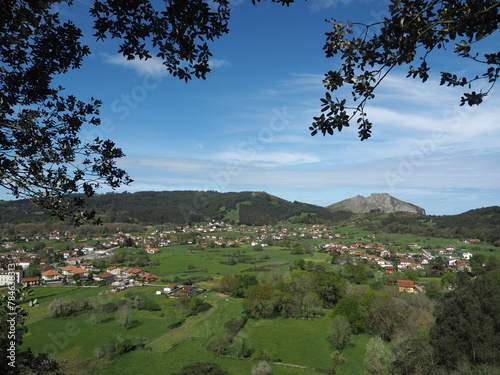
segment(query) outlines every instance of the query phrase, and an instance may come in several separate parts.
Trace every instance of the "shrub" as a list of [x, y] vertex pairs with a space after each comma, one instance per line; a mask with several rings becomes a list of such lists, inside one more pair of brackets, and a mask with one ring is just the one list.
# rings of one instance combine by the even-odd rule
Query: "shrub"
[[154, 311], [159, 311], [162, 309], [161, 308], [158, 303], [157, 303], [152, 299], [148, 299], [150, 298], [146, 299], [145, 299], [140, 303], [138, 308], [141, 310]]
[[251, 374], [254, 375], [270, 375], [273, 373], [271, 368], [268, 362], [266, 361], [260, 361], [256, 366], [252, 368], [252, 370]]
[[206, 363], [197, 362], [195, 363], [189, 364], [183, 367], [180, 372], [176, 373], [172, 373], [169, 375], [230, 375], [229, 373], [220, 368], [219, 364], [204, 362]]

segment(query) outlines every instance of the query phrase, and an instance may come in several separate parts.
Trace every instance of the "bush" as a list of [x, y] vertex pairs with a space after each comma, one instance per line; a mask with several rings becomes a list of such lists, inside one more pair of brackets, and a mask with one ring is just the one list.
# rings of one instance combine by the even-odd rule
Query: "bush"
[[130, 337], [123, 338], [119, 335], [117, 335], [108, 346], [99, 346], [95, 348], [94, 355], [95, 358], [100, 358], [105, 357], [110, 358], [114, 356], [124, 354], [128, 352], [132, 351], [138, 348], [144, 347], [145, 340], [140, 337]]
[[207, 349], [221, 355], [225, 354], [233, 340], [233, 336], [228, 333], [223, 333], [214, 337], [209, 343]]
[[183, 367], [180, 372], [176, 373], [172, 373], [169, 375], [230, 375], [229, 373], [220, 368], [219, 364], [204, 362], [206, 363], [197, 362], [195, 363], [189, 364]]
[[146, 299], [145, 299], [140, 303], [138, 308], [141, 310], [154, 311], [159, 311], [162, 309], [161, 308], [158, 303], [157, 303], [152, 299], [148, 299], [150, 298]]
[[65, 317], [70, 315], [75, 312], [74, 302], [60, 298], [52, 301], [48, 307], [47, 310], [49, 316], [57, 318], [58, 317]]
[[96, 304], [94, 307], [95, 312], [98, 313], [111, 313], [115, 312], [118, 308], [117, 304], [112, 302], [107, 302], [109, 303], [100, 304]]
[[273, 374], [272, 370], [268, 362], [266, 361], [261, 361], [256, 366], [252, 368], [252, 370], [251, 374], [254, 375], [269, 375]]

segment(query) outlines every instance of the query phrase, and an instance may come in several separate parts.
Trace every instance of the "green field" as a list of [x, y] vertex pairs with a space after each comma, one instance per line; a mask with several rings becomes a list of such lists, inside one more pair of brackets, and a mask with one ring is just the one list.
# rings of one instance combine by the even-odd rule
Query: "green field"
[[327, 340], [328, 330], [331, 320], [331, 316], [325, 315], [322, 317], [310, 320], [304, 319], [292, 319], [280, 318], [260, 320], [251, 319], [240, 333], [240, 335], [247, 337], [249, 346], [254, 349], [262, 349], [269, 354], [271, 359], [278, 359], [285, 363], [297, 364], [308, 367], [328, 369], [332, 366], [332, 361], [330, 357], [332, 350], [329, 345]]
[[[222, 330], [225, 322], [240, 315], [242, 310], [241, 300], [208, 292], [199, 296], [213, 307], [204, 313], [189, 317], [179, 328], [171, 329], [168, 327], [183, 317], [174, 305], [176, 301], [162, 296], [155, 296], [162, 307], [162, 311], [154, 312], [133, 310], [132, 318], [140, 323], [126, 331], [116, 320], [114, 313], [105, 314], [103, 322], [95, 324], [92, 320], [91, 314], [82, 314], [67, 318], [48, 318], [47, 307], [55, 298], [74, 299], [90, 298], [94, 303], [116, 302], [123, 297], [125, 292], [110, 296], [97, 296], [105, 288], [60, 288], [33, 288], [40, 305], [30, 309], [30, 314], [27, 322], [28, 332], [24, 338], [23, 349], [30, 348], [39, 352], [47, 352], [60, 361], [66, 361], [69, 353], [77, 353], [81, 360], [85, 358], [92, 360], [97, 347], [109, 344], [116, 337], [142, 337], [148, 342], [145, 350], [136, 350], [115, 358], [111, 361], [94, 361], [100, 366], [110, 365], [101, 368], [99, 373], [110, 374], [131, 374], [147, 372], [167, 373], [177, 371], [184, 365], [196, 361], [207, 361], [216, 362], [232, 374], [247, 373], [259, 362], [255, 359], [236, 359], [218, 356], [206, 350], [207, 341]], [[262, 348], [284, 363], [309, 367], [329, 367], [331, 360], [324, 328], [330, 318], [324, 316], [315, 320], [290, 319], [251, 320], [241, 334], [248, 335], [253, 351]], [[311, 370], [285, 366], [281, 364], [272, 364], [274, 374], [293, 375], [306, 375], [316, 373]], [[152, 294], [156, 288], [138, 287], [133, 293]], [[307, 332], [306, 338], [301, 332]], [[268, 340], [271, 335], [274, 339]]]
[[[282, 272], [289, 269], [289, 263], [296, 259], [311, 258], [324, 261], [329, 257], [324, 254], [316, 253], [312, 256], [307, 254], [291, 254], [289, 249], [281, 247], [267, 247], [262, 251], [254, 251], [251, 246], [243, 246], [236, 248], [207, 248], [188, 253], [189, 245], [179, 245], [162, 248], [160, 254], [150, 255], [150, 260], [159, 260], [160, 266], [147, 266], [148, 271], [164, 279], [174, 279], [174, 277], [184, 278], [209, 275], [214, 276], [247, 272], [255, 275], [273, 271]], [[221, 264], [220, 262], [226, 261], [228, 257], [238, 252], [252, 259], [257, 259], [258, 263], [240, 263], [232, 265]], [[271, 266], [278, 261], [284, 263], [282, 266], [276, 267]], [[258, 260], [265, 255], [270, 258], [263, 260]]]
[[[244, 305], [241, 299], [233, 298], [213, 292], [215, 283], [225, 275], [246, 274], [256, 276], [259, 281], [271, 279], [274, 273], [289, 275], [291, 265], [298, 259], [322, 264], [327, 271], [340, 271], [341, 266], [329, 263], [331, 256], [320, 252], [293, 254], [288, 246], [269, 246], [257, 252], [250, 244], [232, 248], [208, 248], [193, 250], [195, 245], [173, 245], [161, 248], [160, 253], [148, 257], [158, 265], [141, 267], [158, 276], [159, 280], [153, 285], [131, 288], [113, 295], [98, 295], [112, 287], [33, 287], [33, 298], [38, 299], [39, 307], [27, 307], [30, 314], [27, 320], [28, 333], [24, 337], [23, 349], [30, 348], [38, 352], [47, 352], [66, 366], [82, 367], [92, 374], [116, 375], [151, 373], [167, 374], [180, 370], [184, 365], [195, 362], [215, 362], [231, 374], [250, 374], [252, 367], [258, 364], [257, 353], [265, 353], [275, 374], [292, 375], [309, 375], [319, 373], [313, 368], [327, 370], [334, 366], [333, 349], [327, 340], [332, 317], [329, 310], [325, 310], [325, 315], [311, 319], [276, 318], [270, 319], [250, 319], [234, 338], [234, 342], [246, 342], [252, 353], [249, 358], [236, 358], [217, 355], [206, 348], [211, 340], [225, 330], [225, 323], [242, 315]], [[400, 234], [376, 234], [375, 238], [367, 237], [373, 233], [359, 227], [347, 226], [332, 231], [341, 234], [342, 238], [331, 240], [317, 238], [304, 240], [313, 247], [329, 241], [349, 243], [357, 241], [386, 243], [394, 250], [407, 251], [407, 243], [414, 242], [432, 251], [452, 244], [460, 251], [469, 251], [473, 253], [500, 256], [500, 251], [491, 251], [492, 246], [483, 244], [465, 245], [455, 240]], [[118, 312], [83, 311], [73, 316], [64, 318], [50, 318], [47, 309], [53, 300], [60, 298], [81, 301], [87, 298], [94, 307], [111, 303], [121, 306], [136, 295], [151, 298], [160, 306], [161, 311], [130, 310], [132, 324], [126, 329], [120, 324]], [[178, 306], [177, 300], [154, 294], [168, 282], [187, 279], [205, 280], [194, 283], [208, 290], [197, 298], [212, 305], [209, 309], [192, 316]], [[336, 373], [342, 375], [365, 374], [364, 358], [365, 348], [371, 336], [364, 334], [352, 337], [342, 354], [344, 361], [336, 365]], [[125, 354], [96, 358], [95, 354], [117, 339], [129, 338], [144, 344]], [[347, 293], [361, 294], [369, 290], [368, 284], [348, 284]], [[424, 284], [431, 280], [440, 282], [439, 277], [429, 278], [420, 277], [419, 283]], [[114, 252], [137, 252], [139, 249], [123, 248]], [[232, 258], [237, 260], [237, 264], [222, 264]], [[242, 237], [241, 233], [225, 233], [235, 238]], [[385, 285], [385, 289], [395, 291], [395, 287]], [[228, 354], [233, 354], [234, 349], [229, 349]], [[305, 241], [298, 236], [297, 241]], [[251, 261], [240, 262], [244, 258]]]

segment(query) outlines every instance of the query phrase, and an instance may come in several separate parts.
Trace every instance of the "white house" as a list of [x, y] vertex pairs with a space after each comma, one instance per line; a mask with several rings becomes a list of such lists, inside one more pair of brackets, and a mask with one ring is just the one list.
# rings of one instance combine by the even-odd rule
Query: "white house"
[[52, 270], [49, 270], [41, 273], [42, 279], [42, 280], [47, 281], [58, 281], [61, 279], [61, 275], [56, 271]]
[[175, 284], [170, 284], [172, 285], [167, 285], [164, 289], [164, 290], [166, 293], [170, 293], [177, 289], [177, 285]]

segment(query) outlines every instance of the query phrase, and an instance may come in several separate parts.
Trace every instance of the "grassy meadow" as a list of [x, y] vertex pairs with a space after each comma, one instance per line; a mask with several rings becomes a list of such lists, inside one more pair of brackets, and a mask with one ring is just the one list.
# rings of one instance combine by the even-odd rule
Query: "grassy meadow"
[[[164, 280], [212, 275], [214, 280], [198, 284], [210, 290], [197, 297], [213, 306], [207, 311], [188, 317], [176, 306], [177, 300], [154, 294], [165, 284], [157, 282], [157, 286], [134, 287], [113, 295], [98, 295], [112, 287], [42, 287], [32, 288], [40, 306], [28, 308], [30, 313], [27, 322], [28, 332], [24, 338], [23, 350], [29, 347], [36, 351], [49, 353], [68, 368], [72, 366], [86, 366], [90, 373], [107, 374], [132, 374], [154, 372], [167, 374], [179, 370], [187, 363], [209, 361], [218, 363], [231, 374], [249, 374], [259, 360], [253, 358], [239, 359], [218, 356], [206, 348], [209, 340], [222, 330], [226, 322], [242, 315], [243, 301], [210, 291], [218, 278], [230, 274], [247, 273], [266, 279], [270, 272], [289, 273], [290, 263], [297, 259], [324, 263], [328, 267], [334, 267], [326, 263], [329, 257], [323, 253], [303, 254], [291, 254], [289, 249], [278, 247], [267, 247], [262, 251], [255, 251], [249, 246], [234, 248], [211, 248], [188, 252], [190, 245], [179, 245], [162, 248], [160, 254], [150, 255], [151, 260], [158, 261], [159, 265], [146, 268]], [[298, 366], [329, 368], [332, 362], [325, 334], [329, 316], [310, 320], [298, 319], [279, 319], [252, 321], [240, 334], [249, 335], [248, 342], [255, 353], [259, 348], [273, 354], [276, 360]], [[117, 303], [128, 294], [137, 294], [148, 296], [160, 305], [162, 311], [146, 311], [131, 309], [132, 328], [126, 329], [118, 322], [117, 313], [105, 313], [85, 312], [66, 318], [51, 318], [46, 310], [54, 299], [78, 300], [89, 299], [93, 306], [112, 302]], [[94, 356], [99, 347], [108, 345], [117, 337], [139, 339], [146, 343], [144, 347], [109, 359], [95, 359]], [[291, 367], [280, 364], [272, 364], [274, 374], [306, 375], [318, 372], [304, 368]], [[249, 258], [267, 258], [254, 264], [240, 263], [229, 265], [220, 263], [236, 253]], [[305, 343], [299, 332], [304, 330], [308, 333]], [[117, 252], [137, 251], [134, 249], [116, 249]], [[179, 327], [171, 328], [177, 322], [183, 322]], [[75, 365], [74, 353], [79, 359]], [[321, 350], [316, 348], [319, 342]]]
[[[330, 256], [319, 252], [292, 254], [289, 248], [274, 246], [265, 247], [262, 251], [256, 251], [251, 245], [234, 248], [207, 248], [192, 251], [193, 245], [172, 245], [161, 249], [160, 253], [148, 256], [156, 265], [143, 267], [160, 278], [154, 285], [136, 287], [111, 295], [98, 295], [112, 287], [34, 287], [34, 296], [40, 304], [36, 307], [27, 307], [30, 314], [26, 321], [28, 332], [24, 338], [23, 348], [48, 353], [55, 357], [69, 373], [119, 375], [151, 373], [168, 374], [180, 370], [184, 365], [195, 362], [215, 362], [231, 374], [249, 374], [258, 361], [255, 353], [264, 352], [270, 360], [274, 375], [310, 375], [319, 373], [312, 368], [331, 369], [333, 365], [333, 350], [327, 339], [332, 319], [330, 310], [322, 316], [311, 319], [275, 318], [271, 319], [250, 319], [236, 335], [235, 340], [244, 340], [253, 353], [249, 358], [234, 358], [218, 355], [207, 349], [211, 339], [224, 330], [224, 323], [241, 316], [244, 307], [242, 300], [219, 294], [212, 290], [215, 284], [223, 275], [246, 274], [253, 275], [261, 280], [270, 278], [273, 272], [284, 274], [290, 273], [290, 264], [299, 259], [323, 264], [327, 271], [338, 270], [338, 266], [329, 263]], [[430, 249], [453, 245], [460, 251], [465, 250], [473, 253], [500, 256], [500, 252], [490, 252], [491, 245], [464, 245], [455, 240], [395, 234], [379, 234], [374, 238], [368, 237], [371, 233], [361, 228], [348, 226], [337, 230], [343, 237], [334, 240], [312, 239], [307, 240], [312, 246], [331, 241], [346, 242], [350, 241], [387, 242], [398, 244], [403, 252], [407, 244], [413, 242]], [[120, 305], [124, 299], [136, 295], [154, 300], [160, 307], [159, 311], [130, 310], [131, 325], [126, 329], [120, 322], [117, 312], [84, 311], [69, 317], [53, 319], [46, 310], [54, 299], [79, 300], [88, 299], [93, 307], [113, 303]], [[154, 294], [170, 281], [203, 278], [204, 281], [194, 283], [209, 290], [197, 297], [211, 305], [210, 309], [191, 316], [178, 307], [177, 300]], [[365, 374], [364, 360], [365, 346], [371, 336], [363, 334], [353, 337], [341, 355], [346, 360], [335, 367], [338, 375]], [[95, 354], [99, 349], [110, 345], [116, 338], [140, 341], [142, 345], [122, 354], [96, 359]], [[347, 290], [368, 290], [368, 285], [353, 285]], [[138, 250], [123, 248], [114, 252], [135, 252]], [[256, 263], [238, 262], [243, 258], [253, 259]], [[237, 260], [236, 264], [223, 264], [232, 258]], [[426, 279], [421, 277], [420, 282], [425, 284]]]

